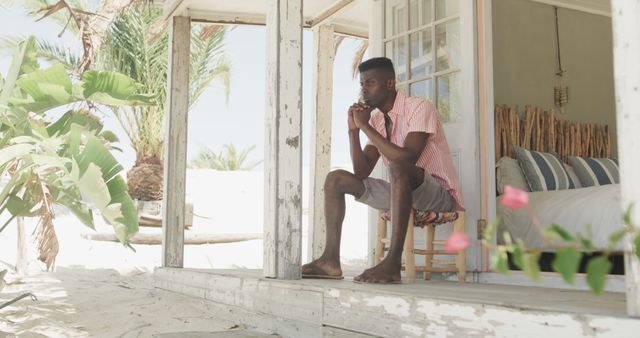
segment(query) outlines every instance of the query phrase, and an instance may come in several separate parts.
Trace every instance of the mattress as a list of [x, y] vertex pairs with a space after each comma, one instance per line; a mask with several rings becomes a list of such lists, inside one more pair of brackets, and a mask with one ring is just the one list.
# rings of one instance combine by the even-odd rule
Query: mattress
[[[595, 248], [602, 249], [607, 248], [609, 235], [623, 228], [623, 214], [621, 206], [620, 189], [619, 183], [600, 186], [553, 191], [529, 192], [529, 208], [514, 209], [506, 208], [499, 202], [500, 196], [498, 197], [497, 212], [501, 218], [501, 222], [498, 228], [498, 243], [502, 242], [502, 233], [507, 230], [513, 239], [522, 239], [528, 248], [540, 249], [547, 252], [554, 251], [544, 239], [540, 229], [552, 224], [558, 224], [574, 235], [581, 234], [586, 237], [589, 232], [589, 225], [591, 225], [591, 239]], [[621, 242], [613, 249], [622, 251], [623, 243]], [[538, 222], [533, 221], [536, 217]]]

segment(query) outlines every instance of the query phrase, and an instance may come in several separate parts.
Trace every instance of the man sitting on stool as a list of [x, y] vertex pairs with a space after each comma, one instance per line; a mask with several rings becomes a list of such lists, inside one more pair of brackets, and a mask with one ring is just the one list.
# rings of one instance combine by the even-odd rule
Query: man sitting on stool
[[[348, 129], [354, 174], [343, 170], [332, 171], [326, 178], [325, 189], [326, 247], [321, 257], [302, 266], [302, 277], [341, 279], [340, 250], [341, 231], [345, 213], [345, 194], [353, 195], [358, 201], [378, 210], [391, 210], [392, 236], [388, 255], [377, 265], [354, 278], [355, 282], [378, 283], [400, 283], [401, 259], [411, 209], [443, 212], [464, 210], [457, 176], [437, 110], [431, 102], [418, 97], [408, 97], [396, 90], [395, 72], [392, 62], [387, 58], [374, 58], [359, 64], [361, 95], [364, 102], [353, 104], [348, 111]], [[380, 156], [390, 173], [391, 182], [369, 177]], [[363, 150], [360, 141], [360, 130], [370, 139]]]

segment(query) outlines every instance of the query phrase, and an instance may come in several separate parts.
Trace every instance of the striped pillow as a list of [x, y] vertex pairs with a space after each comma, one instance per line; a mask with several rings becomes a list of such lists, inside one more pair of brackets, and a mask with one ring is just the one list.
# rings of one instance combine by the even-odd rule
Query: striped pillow
[[544, 191], [553, 190], [574, 189], [574, 184], [559, 158], [554, 154], [527, 150], [519, 147], [514, 147], [515, 154], [528, 182], [531, 191]]
[[619, 183], [619, 171], [617, 163], [615, 160], [606, 158], [587, 158], [572, 156], [568, 158], [570, 163], [573, 166], [580, 181], [584, 187], [604, 185], [608, 184]]

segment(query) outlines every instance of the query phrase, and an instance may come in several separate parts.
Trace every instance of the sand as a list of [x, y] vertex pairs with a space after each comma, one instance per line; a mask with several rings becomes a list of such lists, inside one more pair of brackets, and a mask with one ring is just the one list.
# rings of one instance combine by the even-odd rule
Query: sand
[[[80, 224], [72, 215], [60, 210], [55, 220], [60, 247], [55, 272], [43, 272], [44, 265], [36, 260], [35, 244], [31, 235], [28, 241], [28, 276], [16, 276], [11, 270], [16, 255], [16, 226], [10, 226], [0, 234], [0, 270], [9, 269], [6, 279], [8, 283], [0, 293], [0, 304], [28, 291], [36, 295], [38, 301], [32, 301], [28, 297], [0, 310], [0, 335], [13, 334], [24, 337], [149, 337], [158, 333], [189, 331], [219, 331], [234, 327], [244, 328], [244, 324], [213, 316], [210, 302], [175, 294], [153, 288], [153, 269], [161, 264], [161, 249], [160, 245], [135, 245], [135, 252], [117, 243], [86, 240], [80, 236], [93, 231]], [[217, 172], [209, 170], [189, 170], [187, 182], [187, 200], [194, 204], [194, 226], [188, 232], [197, 233], [246, 234], [262, 232], [262, 203], [263, 195], [262, 172]], [[234, 243], [185, 246], [185, 267], [215, 269], [262, 269], [262, 239]], [[342, 253], [344, 270], [360, 271], [364, 267], [367, 247], [366, 228], [366, 207], [348, 199], [347, 204], [348, 212], [344, 227]], [[307, 198], [303, 202], [303, 248], [307, 242]], [[112, 231], [108, 225], [98, 222], [96, 231], [107, 233]], [[26, 220], [27, 233], [31, 234], [35, 226], [35, 220]], [[141, 232], [160, 233], [159, 228], [141, 228]]]

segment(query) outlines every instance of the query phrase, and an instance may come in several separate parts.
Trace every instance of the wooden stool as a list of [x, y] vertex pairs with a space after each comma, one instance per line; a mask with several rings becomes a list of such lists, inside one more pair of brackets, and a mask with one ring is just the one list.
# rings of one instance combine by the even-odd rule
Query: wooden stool
[[[415, 281], [416, 271], [420, 271], [424, 273], [424, 279], [429, 281], [432, 272], [457, 272], [459, 282], [464, 283], [466, 274], [466, 259], [465, 250], [460, 250], [455, 253], [448, 253], [443, 249], [434, 249], [434, 246], [444, 246], [444, 241], [435, 241], [435, 226], [446, 223], [453, 223], [454, 230], [465, 232], [464, 212], [435, 212], [423, 211], [412, 209], [410, 215], [409, 224], [404, 244], [403, 265], [406, 274], [406, 278], [411, 281]], [[390, 212], [379, 211], [379, 218], [377, 226], [377, 235], [375, 255], [375, 263], [378, 264], [383, 258], [390, 240], [386, 238], [387, 234], [387, 223], [391, 218]], [[418, 227], [425, 228], [426, 236], [426, 249], [418, 249], [414, 248], [414, 227]], [[415, 265], [415, 255], [425, 255], [425, 266], [419, 266]], [[434, 259], [434, 255], [442, 255], [455, 256], [455, 259]], [[434, 264], [439, 266], [433, 267]]]

